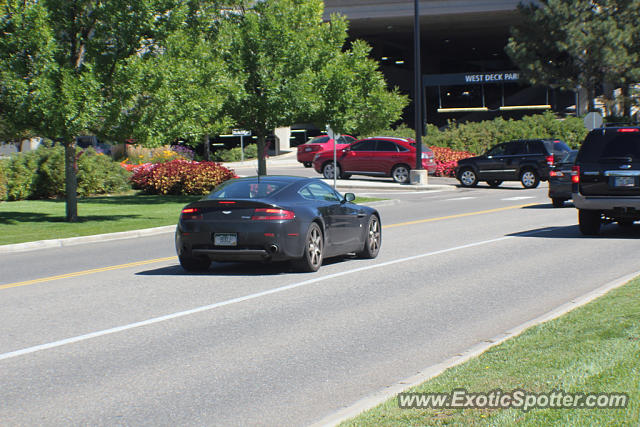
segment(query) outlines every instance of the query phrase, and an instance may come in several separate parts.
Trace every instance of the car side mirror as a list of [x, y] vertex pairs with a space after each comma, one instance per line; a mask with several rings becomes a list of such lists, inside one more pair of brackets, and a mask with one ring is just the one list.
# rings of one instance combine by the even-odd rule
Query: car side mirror
[[345, 153], [349, 152], [350, 150], [351, 149], [347, 147], [347, 148], [342, 149], [342, 152]]
[[355, 194], [351, 193], [345, 193], [342, 203], [351, 202], [355, 200], [356, 198]]

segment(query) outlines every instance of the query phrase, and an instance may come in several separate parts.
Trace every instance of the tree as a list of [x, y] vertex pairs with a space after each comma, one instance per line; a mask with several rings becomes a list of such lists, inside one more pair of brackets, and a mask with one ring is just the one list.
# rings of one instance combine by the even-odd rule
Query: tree
[[[336, 126], [335, 131], [357, 130], [365, 127], [366, 119], [383, 128], [397, 118], [397, 107], [405, 101], [395, 92], [387, 93], [384, 82], [373, 61], [367, 58], [368, 50], [360, 42], [350, 51], [342, 52], [347, 36], [347, 24], [343, 18], [335, 16], [328, 22], [322, 22], [323, 2], [319, 0], [273, 0], [261, 2], [249, 2], [228, 15], [222, 31], [229, 38], [231, 47], [225, 59], [233, 75], [237, 75], [243, 83], [243, 96], [228, 103], [229, 112], [239, 126], [253, 131], [257, 137], [259, 155], [258, 175], [266, 175], [265, 138], [272, 129], [298, 122], [314, 121], [318, 124]], [[391, 101], [381, 105], [376, 101]], [[384, 126], [379, 123], [387, 120]], [[381, 111], [388, 107], [390, 111]], [[365, 74], [358, 75], [358, 70]]]
[[2, 36], [0, 43], [0, 113], [4, 122], [9, 123], [15, 133], [26, 130], [63, 142], [65, 147], [66, 205], [67, 221], [77, 221], [77, 204], [75, 164], [75, 137], [87, 132], [100, 133], [105, 122], [105, 107], [116, 92], [113, 86], [115, 73], [128, 58], [154, 54], [157, 40], [165, 36], [175, 24], [171, 1], [153, 0], [131, 2], [122, 0], [103, 2], [95, 0], [7, 0], [0, 10], [0, 29]]
[[509, 55], [531, 83], [549, 85], [568, 90], [574, 90], [579, 87], [585, 88], [589, 98], [589, 108], [593, 109], [593, 101], [597, 87], [605, 82], [625, 83], [638, 78], [637, 66], [638, 62], [638, 37], [635, 29], [640, 3], [636, 0], [543, 0], [518, 5], [523, 17], [523, 22], [513, 28], [506, 50]]
[[110, 107], [109, 132], [124, 138], [129, 138], [144, 146], [159, 146], [178, 139], [186, 140], [192, 146], [203, 140], [208, 148], [208, 135], [221, 133], [233, 125], [222, 106], [226, 100], [237, 98], [240, 88], [235, 79], [226, 72], [221, 53], [228, 48], [218, 36], [218, 26], [222, 10], [217, 1], [193, 0], [188, 2], [182, 13], [181, 24], [165, 39], [157, 42], [155, 53], [150, 55], [131, 57], [116, 73], [115, 89], [118, 93]]
[[387, 128], [390, 124], [400, 119], [402, 112], [408, 101], [408, 96], [399, 94], [397, 88], [389, 91], [383, 75], [379, 70], [379, 64], [369, 57], [370, 47], [363, 41], [357, 39], [347, 51], [335, 51], [332, 58], [326, 61], [317, 76], [315, 84], [319, 97], [318, 109], [314, 115], [313, 122], [318, 123], [327, 123], [336, 133], [348, 133], [357, 135], [368, 134]]

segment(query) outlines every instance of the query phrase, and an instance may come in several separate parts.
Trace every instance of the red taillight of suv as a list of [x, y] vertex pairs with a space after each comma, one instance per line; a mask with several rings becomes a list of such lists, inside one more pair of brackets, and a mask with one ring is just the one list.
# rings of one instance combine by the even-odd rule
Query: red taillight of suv
[[251, 218], [251, 220], [291, 220], [295, 218], [295, 212], [281, 209], [267, 208], [257, 208], [254, 210], [254, 214]]
[[546, 162], [548, 166], [553, 166], [554, 164], [554, 156], [552, 155], [548, 155], [550, 156], [546, 156]]
[[571, 179], [572, 183], [578, 184], [580, 181], [580, 166], [574, 165], [573, 167], [572, 165]]
[[621, 128], [617, 130], [617, 132], [624, 133], [629, 133], [640, 132], [640, 129], [638, 128]]

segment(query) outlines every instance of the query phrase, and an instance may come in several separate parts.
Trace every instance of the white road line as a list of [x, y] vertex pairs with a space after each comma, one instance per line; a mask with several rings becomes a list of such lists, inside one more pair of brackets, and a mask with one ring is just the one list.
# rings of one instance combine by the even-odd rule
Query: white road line
[[444, 201], [457, 201], [466, 200], [475, 199], [478, 197], [460, 197], [456, 198], [444, 199]]
[[517, 196], [519, 197], [504, 198], [500, 200], [507, 201], [513, 201], [529, 199], [535, 198], [532, 196]]
[[[0, 355], [0, 361], [37, 352], [67, 345], [137, 328], [154, 324], [211, 310], [259, 298], [297, 288], [332, 279], [347, 275], [432, 256], [507, 240], [516, 237], [512, 235], [468, 244], [446, 249], [425, 253], [358, 268], [328, 275], [276, 288], [195, 308], [116, 327], [43, 344], [5, 353]], [[545, 229], [518, 235], [522, 236], [550, 231], [550, 229]]]

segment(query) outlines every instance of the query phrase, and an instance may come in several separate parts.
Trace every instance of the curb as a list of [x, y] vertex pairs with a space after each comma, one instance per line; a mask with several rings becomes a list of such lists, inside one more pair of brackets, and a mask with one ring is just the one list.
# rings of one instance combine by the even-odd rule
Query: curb
[[45, 240], [5, 245], [0, 246], [0, 254], [22, 252], [50, 248], [71, 246], [90, 243], [117, 240], [141, 237], [174, 232], [176, 227], [174, 224], [169, 226], [157, 227], [152, 228], [111, 233], [60, 239]]
[[553, 320], [602, 296], [612, 290], [622, 286], [640, 275], [640, 270], [611, 281], [598, 288], [561, 305], [542, 315], [519, 325], [496, 336], [476, 344], [464, 351], [440, 363], [427, 367], [415, 375], [400, 381], [354, 403], [312, 424], [311, 427], [328, 426], [335, 426], [379, 405], [394, 397], [410, 388], [417, 386], [441, 374], [448, 369], [466, 362], [479, 356], [491, 348], [519, 335], [531, 327]]

